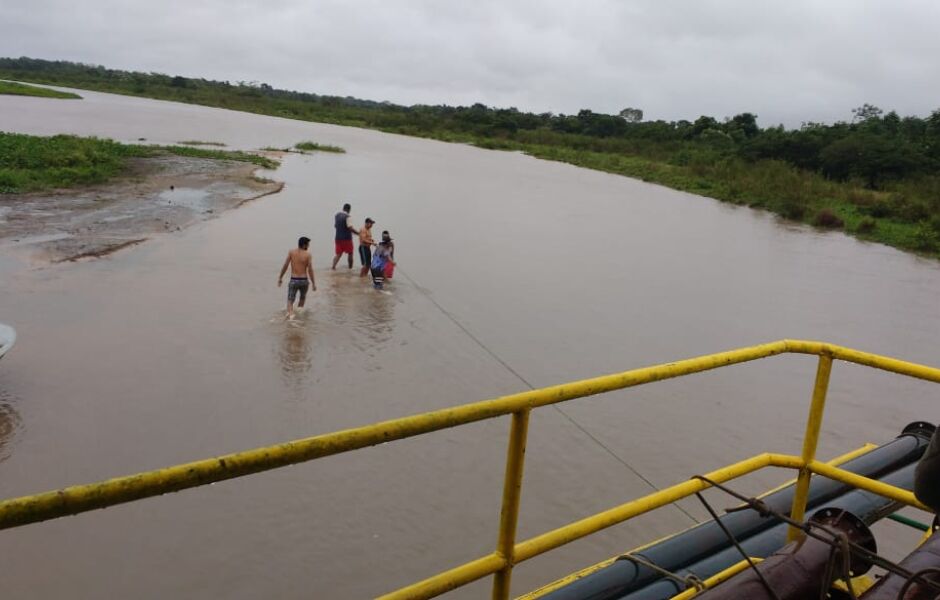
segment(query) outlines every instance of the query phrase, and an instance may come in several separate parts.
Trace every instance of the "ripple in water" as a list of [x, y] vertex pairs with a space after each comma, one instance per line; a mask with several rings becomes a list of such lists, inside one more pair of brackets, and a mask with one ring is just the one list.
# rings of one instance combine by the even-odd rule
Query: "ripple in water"
[[15, 407], [16, 403], [15, 398], [9, 393], [0, 390], [0, 462], [4, 461], [11, 456], [15, 445], [15, 441], [22, 429], [22, 423], [18, 412]]

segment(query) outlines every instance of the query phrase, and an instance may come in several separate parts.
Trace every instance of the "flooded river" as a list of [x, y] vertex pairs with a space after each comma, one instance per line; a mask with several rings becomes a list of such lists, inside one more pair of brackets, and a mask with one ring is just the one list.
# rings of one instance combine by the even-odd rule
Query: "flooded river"
[[[284, 147], [306, 139], [346, 147], [347, 154], [290, 155], [271, 177], [287, 182], [283, 192], [99, 260], [50, 266], [30, 260], [22, 245], [7, 243], [0, 250], [0, 320], [18, 328], [19, 344], [0, 364], [0, 498], [39, 492], [585, 377], [789, 337], [819, 339], [934, 365], [940, 364], [939, 264], [844, 236], [785, 224], [767, 214], [632, 180], [511, 153], [192, 106], [83, 92], [81, 102], [0, 96], [0, 130], [42, 134], [71, 133], [164, 143], [187, 139], [223, 142], [232, 148]], [[207, 598], [359, 598], [382, 593], [487, 553], [495, 546], [508, 420], [497, 420], [123, 506], [0, 533], [0, 593], [5, 599], [59, 597]], [[783, 357], [537, 410], [531, 421], [519, 540], [686, 478], [765, 450], [798, 453], [816, 363], [812, 357]], [[939, 421], [938, 394], [930, 385], [837, 363], [820, 452], [826, 458], [868, 442], [885, 442], [911, 420]], [[517, 593], [692, 523], [705, 513], [692, 501], [560, 549], [517, 567], [513, 581]], [[345, 268], [330, 273], [333, 213], [350, 201], [357, 225], [368, 215], [396, 238], [399, 266], [389, 294], [380, 294]], [[274, 285], [283, 256], [301, 234], [311, 236], [319, 287], [302, 319], [288, 324], [280, 318], [285, 292]], [[489, 580], [453, 594], [457, 599], [486, 596]], [[758, 476], [749, 486], [778, 483], [783, 473]]]

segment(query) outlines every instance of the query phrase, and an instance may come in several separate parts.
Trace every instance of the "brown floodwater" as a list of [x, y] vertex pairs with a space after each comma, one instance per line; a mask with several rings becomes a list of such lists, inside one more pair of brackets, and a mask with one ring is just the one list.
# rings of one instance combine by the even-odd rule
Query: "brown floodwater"
[[[197, 138], [243, 149], [290, 145], [307, 139], [346, 147], [347, 154], [290, 155], [272, 176], [287, 183], [283, 192], [99, 260], [55, 265], [37, 263], [23, 243], [0, 246], [0, 320], [18, 328], [18, 346], [0, 362], [0, 497], [10, 497], [150, 469], [527, 389], [786, 337], [819, 339], [934, 365], [940, 364], [940, 270], [937, 263], [830, 232], [783, 224], [771, 215], [624, 178], [514, 154], [353, 129], [83, 91], [81, 102], [0, 96], [0, 130], [45, 134], [65, 132], [164, 143]], [[83, 515], [0, 532], [0, 594], [4, 599], [59, 597], [207, 598], [362, 598], [382, 593], [489, 552], [495, 546], [508, 420], [497, 420]], [[798, 452], [815, 365], [811, 357], [786, 356], [538, 410], [532, 417], [519, 535], [522, 539], [760, 451]], [[835, 365], [821, 451], [825, 457], [892, 437], [911, 420], [938, 421], [937, 391], [931, 385], [844, 364]], [[512, 580], [517, 593], [690, 524], [705, 512], [689, 501], [519, 565]], [[387, 294], [377, 293], [353, 271], [329, 272], [333, 213], [350, 201], [357, 224], [368, 215], [396, 238], [399, 268]], [[285, 290], [274, 285], [283, 256], [301, 234], [312, 237], [319, 288], [301, 319], [289, 323], [280, 318]], [[881, 547], [899, 547], [911, 536], [888, 527]], [[488, 580], [452, 594], [459, 599], [484, 597]], [[759, 488], [787, 477], [773, 472], [740, 485]]]

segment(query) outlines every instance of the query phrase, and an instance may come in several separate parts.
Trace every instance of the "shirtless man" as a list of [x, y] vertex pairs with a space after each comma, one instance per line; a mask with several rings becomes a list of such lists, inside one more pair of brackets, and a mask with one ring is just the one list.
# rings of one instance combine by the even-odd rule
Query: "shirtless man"
[[370, 232], [374, 222], [371, 218], [366, 218], [364, 226], [359, 231], [359, 253], [361, 264], [360, 277], [365, 277], [369, 271], [372, 259], [371, 247], [376, 245]]
[[292, 320], [294, 316], [293, 306], [297, 293], [300, 293], [298, 308], [304, 307], [308, 286], [312, 285], [312, 290], [316, 291], [315, 279], [312, 264], [312, 257], [308, 250], [310, 239], [302, 236], [298, 241], [298, 247], [290, 250], [280, 272], [278, 280], [278, 288], [282, 285], [284, 276], [289, 265], [291, 269], [291, 277], [288, 285], [287, 318]]

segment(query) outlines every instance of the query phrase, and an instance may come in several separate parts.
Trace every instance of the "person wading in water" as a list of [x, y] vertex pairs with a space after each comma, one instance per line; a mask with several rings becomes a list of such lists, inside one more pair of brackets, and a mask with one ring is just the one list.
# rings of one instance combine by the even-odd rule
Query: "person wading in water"
[[360, 277], [365, 277], [369, 271], [372, 258], [372, 246], [376, 246], [371, 234], [371, 229], [374, 222], [371, 218], [366, 218], [364, 225], [359, 231], [359, 248], [358, 248], [361, 264]]
[[296, 297], [299, 291], [300, 296], [298, 308], [304, 307], [308, 288], [312, 283], [312, 289], [316, 292], [316, 287], [312, 262], [312, 257], [308, 250], [310, 239], [302, 236], [298, 241], [298, 247], [290, 250], [280, 272], [278, 280], [278, 287], [282, 286], [284, 276], [289, 265], [291, 269], [291, 277], [288, 285], [287, 318], [292, 319], [294, 315], [293, 306]]
[[394, 266], [394, 245], [391, 237], [388, 231], [382, 231], [382, 240], [376, 248], [371, 265], [371, 272], [375, 290], [382, 290], [386, 279], [391, 277]]
[[348, 254], [348, 265], [349, 269], [353, 269], [353, 248], [352, 235], [359, 232], [352, 226], [350, 214], [351, 210], [351, 205], [347, 203], [343, 205], [343, 210], [335, 215], [334, 222], [334, 226], [336, 231], [335, 238], [335, 255], [333, 260], [331, 269], [335, 270], [337, 264], [343, 254]]

